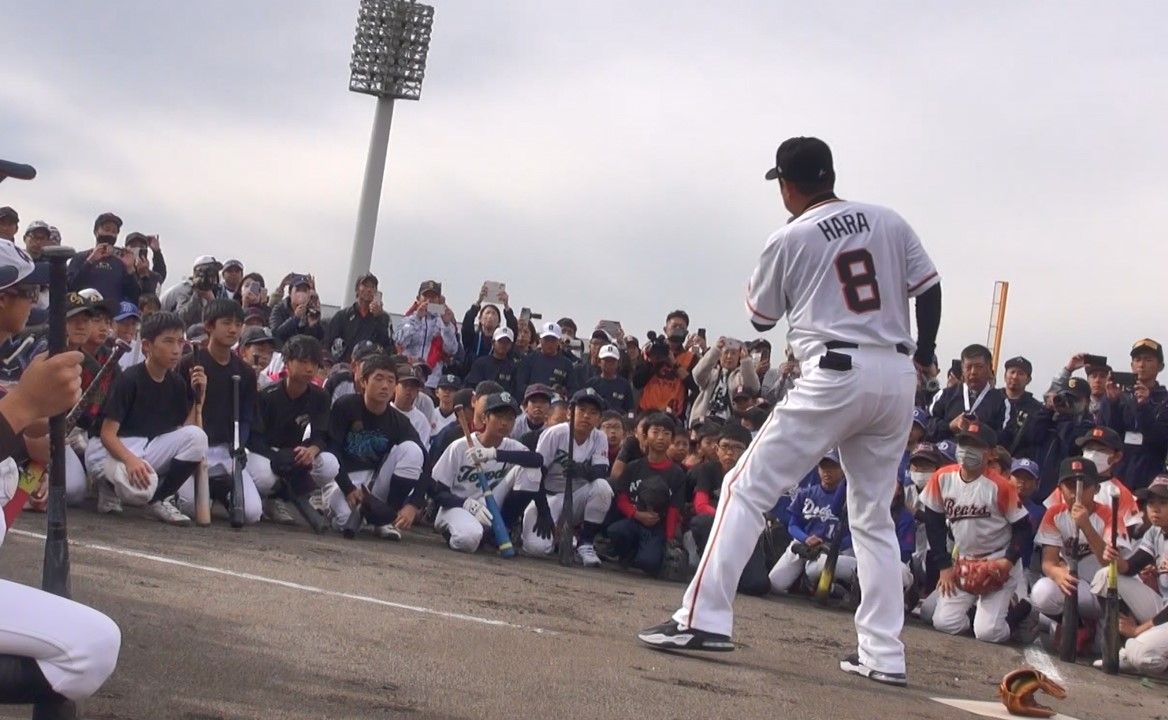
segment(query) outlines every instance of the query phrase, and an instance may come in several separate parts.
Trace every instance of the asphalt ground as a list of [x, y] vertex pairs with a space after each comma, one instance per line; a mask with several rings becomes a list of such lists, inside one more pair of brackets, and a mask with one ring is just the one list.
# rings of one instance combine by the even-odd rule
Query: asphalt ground
[[[96, 696], [85, 703], [83, 717], [96, 719], [335, 718], [619, 718], [626, 720], [789, 717], [811, 720], [953, 718], [976, 717], [934, 702], [934, 696], [994, 701], [1000, 677], [1027, 662], [1019, 647], [990, 646], [964, 637], [947, 637], [911, 621], [905, 631], [911, 686], [898, 690], [840, 672], [837, 661], [855, 647], [850, 615], [816, 607], [804, 598], [738, 598], [734, 653], [706, 655], [655, 652], [636, 643], [636, 630], [668, 619], [684, 587], [615, 568], [564, 568], [552, 561], [454, 553], [428, 527], [409, 532], [400, 544], [365, 536], [351, 541], [267, 523], [235, 532], [220, 514], [211, 528], [169, 528], [129, 510], [120, 519], [75, 509], [69, 513], [73, 596], [111, 616], [123, 630], [123, 645], [117, 671]], [[1168, 718], [1167, 687], [1128, 677], [1109, 677], [1086, 666], [1052, 662], [1070, 692], [1068, 699], [1051, 703], [1079, 720]], [[39, 585], [44, 516], [25, 514], [0, 550], [0, 577]], [[27, 708], [0, 708], [0, 717], [30, 717]]]

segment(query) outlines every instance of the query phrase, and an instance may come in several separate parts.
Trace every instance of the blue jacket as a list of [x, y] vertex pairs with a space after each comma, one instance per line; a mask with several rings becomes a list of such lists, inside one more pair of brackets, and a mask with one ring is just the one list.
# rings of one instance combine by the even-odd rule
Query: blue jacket
[[[841, 514], [846, 496], [846, 480], [831, 493], [827, 492], [819, 482], [800, 490], [791, 502], [791, 519], [788, 525], [788, 530], [794, 541], [803, 542], [810, 536], [817, 536], [826, 542], [831, 539], [840, 523]], [[851, 548], [850, 533], [845, 533], [841, 545], [841, 550]]]

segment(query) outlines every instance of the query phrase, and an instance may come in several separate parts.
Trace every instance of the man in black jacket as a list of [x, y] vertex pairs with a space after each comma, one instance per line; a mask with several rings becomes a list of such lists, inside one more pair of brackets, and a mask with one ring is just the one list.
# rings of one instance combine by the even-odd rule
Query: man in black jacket
[[1000, 444], [1008, 449], [1012, 457], [1034, 458], [1039, 440], [1035, 431], [1037, 413], [1043, 409], [1043, 403], [1026, 390], [1032, 379], [1032, 365], [1026, 358], [1019, 356], [1005, 361], [1005, 376], [1004, 399], [1006, 419], [999, 437]]
[[932, 443], [955, 437], [969, 421], [968, 416], [974, 416], [983, 423], [995, 429], [1002, 428], [1006, 422], [1005, 393], [991, 386], [992, 372], [992, 356], [990, 350], [983, 345], [976, 344], [966, 347], [961, 354], [961, 358], [964, 382], [947, 388], [933, 405], [926, 435]]
[[330, 321], [327, 329], [325, 346], [341, 362], [348, 362], [354, 347], [360, 342], [368, 340], [383, 348], [393, 349], [392, 333], [389, 316], [384, 311], [381, 303], [376, 299], [379, 283], [378, 278], [372, 274], [367, 274], [358, 279], [355, 287], [356, 301], [349, 307], [337, 312]]

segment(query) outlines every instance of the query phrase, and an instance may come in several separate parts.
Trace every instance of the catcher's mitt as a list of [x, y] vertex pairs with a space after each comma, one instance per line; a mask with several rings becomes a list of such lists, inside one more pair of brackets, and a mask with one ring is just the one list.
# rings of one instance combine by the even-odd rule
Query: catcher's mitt
[[1033, 695], [1040, 690], [1057, 699], [1065, 699], [1066, 693], [1064, 688], [1050, 680], [1042, 673], [1030, 668], [1023, 668], [1008, 673], [1001, 682], [999, 690], [1002, 701], [1010, 714], [1029, 717], [1049, 718], [1057, 714], [1053, 709], [1037, 703]]
[[997, 559], [978, 559], [958, 558], [955, 565], [957, 577], [956, 581], [959, 588], [971, 594], [980, 595], [991, 593], [1001, 589], [1009, 579], [1010, 571], [1002, 568]]

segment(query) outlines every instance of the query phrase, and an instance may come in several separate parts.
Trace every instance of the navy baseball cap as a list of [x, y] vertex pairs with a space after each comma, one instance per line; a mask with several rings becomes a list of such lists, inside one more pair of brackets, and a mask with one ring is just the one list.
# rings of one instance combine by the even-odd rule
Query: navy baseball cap
[[382, 348], [372, 341], [368, 340], [357, 342], [352, 351], [351, 356], [354, 361], [358, 361], [375, 354], [382, 352]]
[[527, 387], [524, 394], [524, 402], [525, 402], [533, 397], [541, 396], [550, 401], [551, 397], [555, 394], [548, 386], [538, 383], [534, 383]]
[[922, 459], [940, 466], [952, 461], [952, 457], [948, 456], [941, 451], [938, 446], [930, 443], [920, 443], [914, 447], [910, 457], [910, 462], [913, 460]]
[[1123, 442], [1118, 433], [1111, 428], [1103, 426], [1096, 426], [1089, 431], [1084, 435], [1076, 439], [1075, 444], [1081, 448], [1087, 444], [1093, 442], [1099, 443], [1114, 451], [1123, 450]]
[[1091, 394], [1090, 387], [1088, 383], [1085, 379], [1077, 377], [1072, 377], [1067, 381], [1066, 389], [1058, 394], [1068, 393], [1080, 400], [1086, 400], [1090, 398]]
[[935, 444], [935, 449], [950, 462], [954, 462], [956, 458], [956, 444], [951, 440], [946, 439]]
[[487, 396], [485, 404], [485, 412], [492, 413], [504, 410], [509, 410], [518, 415], [519, 409], [518, 405], [512, 394], [507, 391], [493, 394]]
[[923, 429], [927, 429], [927, 423], [930, 415], [922, 408], [918, 408], [914, 408], [912, 421], [913, 425], [919, 426]]
[[114, 317], [115, 321], [122, 321], [131, 318], [131, 317], [139, 319], [141, 318], [141, 314], [139, 308], [134, 304], [127, 301], [122, 301], [119, 305], [118, 312]]
[[833, 448], [822, 457], [819, 462], [821, 463], [826, 460], [841, 466], [841, 462], [838, 450], [839, 449]]
[[1026, 458], [1020, 458], [1013, 461], [1010, 468], [1010, 474], [1027, 473], [1037, 480], [1040, 476], [1040, 469], [1038, 464], [1033, 460]]
[[607, 404], [597, 391], [592, 386], [578, 391], [572, 395], [571, 402], [574, 404], [586, 403], [594, 405], [602, 412], [607, 409]]
[[462, 387], [462, 383], [458, 377], [458, 376], [451, 374], [444, 374], [439, 379], [437, 386], [438, 389], [442, 389], [446, 388], [451, 389], [459, 389]]
[[835, 176], [831, 150], [824, 141], [813, 137], [794, 137], [786, 140], [777, 147], [775, 165], [765, 175], [766, 180], [782, 179], [809, 182], [834, 180]]

